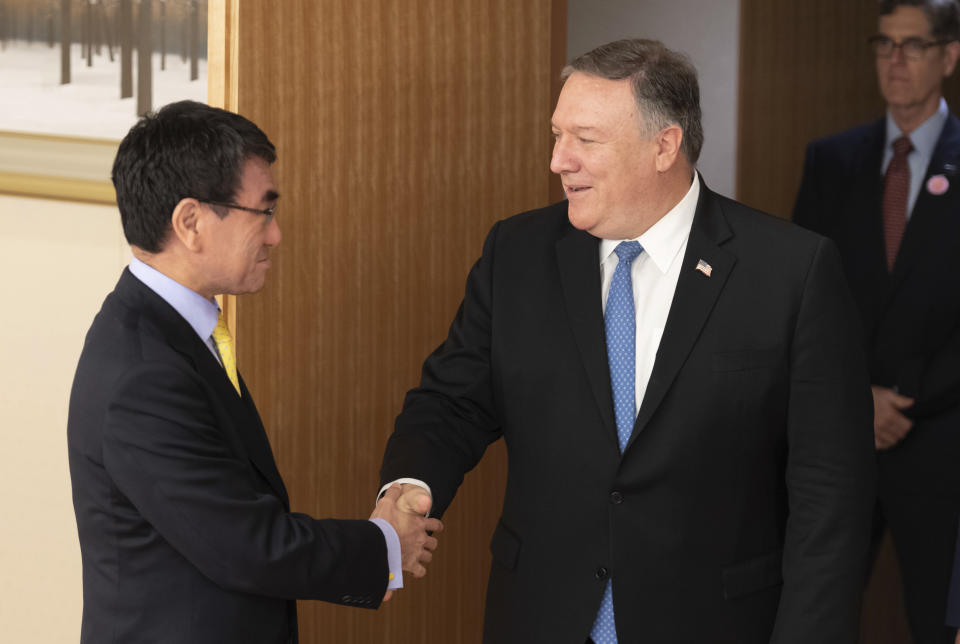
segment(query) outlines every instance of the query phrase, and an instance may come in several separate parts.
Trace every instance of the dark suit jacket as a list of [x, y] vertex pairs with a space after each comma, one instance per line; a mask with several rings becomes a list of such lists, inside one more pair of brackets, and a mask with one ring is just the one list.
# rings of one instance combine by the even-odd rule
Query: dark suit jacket
[[[882, 227], [882, 154], [885, 137], [885, 120], [880, 121], [811, 143], [807, 150], [804, 175], [795, 210], [795, 222], [834, 239], [840, 250], [845, 273], [860, 312], [872, 384], [896, 388], [900, 393], [916, 398], [916, 404], [906, 413], [916, 421], [914, 429], [895, 447], [880, 453], [881, 490], [960, 493], [960, 467], [956, 466], [960, 447], [960, 272], [957, 268], [960, 248], [960, 119], [950, 116], [938, 141], [904, 235], [892, 274], [886, 268]], [[925, 188], [928, 178], [935, 175], [945, 175], [951, 184], [946, 194], [934, 195]]]
[[381, 531], [369, 521], [318, 520], [289, 511], [287, 495], [254, 404], [241, 380], [242, 398], [238, 396], [220, 365], [184, 319], [168, 304], [126, 270], [112, 293], [107, 297], [86, 338], [72, 390], [68, 426], [69, 458], [83, 566], [83, 615], [81, 641], [93, 644], [145, 642], [200, 643], [230, 642], [284, 643], [297, 641], [295, 597], [377, 607], [387, 585], [386, 547]]
[[[492, 561], [483, 640], [493, 643], [583, 643], [590, 631], [607, 581], [612, 577], [618, 629], [621, 642], [802, 643], [855, 643], [874, 482], [870, 397], [855, 320], [834, 245], [820, 237], [716, 195], [703, 186], [671, 310], [631, 440], [622, 456], [618, 449], [603, 328], [598, 239], [569, 225], [566, 202], [504, 220], [493, 228], [468, 279], [465, 297], [445, 342], [424, 363], [421, 386], [409, 393], [387, 448], [381, 474], [384, 482], [403, 476], [421, 478], [431, 486], [437, 513], [446, 509], [465, 473], [478, 462], [487, 444], [503, 435], [509, 451], [509, 472], [501, 519], [491, 540]], [[712, 266], [711, 278], [694, 269], [700, 258]]]

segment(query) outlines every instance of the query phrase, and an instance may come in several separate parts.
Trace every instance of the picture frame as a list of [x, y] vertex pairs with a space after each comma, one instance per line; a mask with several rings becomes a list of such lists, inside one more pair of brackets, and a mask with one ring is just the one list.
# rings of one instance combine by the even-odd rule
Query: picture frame
[[6, 194], [114, 205], [116, 196], [109, 176], [119, 141], [112, 140], [0, 131], [0, 193]]
[[[0, 194], [64, 200], [111, 205], [117, 202], [111, 179], [111, 170], [121, 134], [110, 132], [110, 136], [100, 136], [94, 122], [67, 132], [34, 131], [29, 125], [31, 114], [26, 114], [27, 127], [0, 122]], [[117, 15], [124, 0], [52, 0], [44, 4], [13, 0], [0, 0], [0, 31], [8, 35], [16, 33], [16, 28], [29, 39], [30, 46], [46, 52], [57, 52], [57, 60], [62, 61], [64, 43], [55, 44], [55, 35], [72, 34], [66, 45], [71, 60], [66, 66], [68, 79], [72, 66], [74, 82], [92, 65], [94, 50], [99, 55], [101, 68], [106, 67], [106, 52], [110, 54], [110, 64], [119, 69], [111, 72], [119, 89], [120, 83], [119, 59], [124, 42]], [[210, 31], [210, 14], [223, 14], [222, 0], [147, 0], [155, 22], [158, 15], [182, 15], [189, 10], [200, 11], [199, 26], [194, 24], [189, 35], [193, 69], [191, 83], [198, 82], [202, 90], [186, 96], [156, 85], [167, 71], [151, 72], [152, 109], [181, 98], [209, 101], [207, 69], [196, 76], [197, 56], [208, 62], [211, 53], [207, 37]], [[186, 61], [188, 23], [185, 18], [151, 25], [152, 41], [146, 40], [155, 60], [161, 42], [166, 65], [176, 63], [177, 44], [183, 42], [183, 57]], [[129, 124], [122, 127], [124, 131], [135, 122], [141, 98], [137, 87], [134, 97], [115, 101], [126, 100]], [[82, 109], [82, 118], [116, 118], [117, 109]], [[20, 111], [49, 109], [31, 100], [19, 100]], [[67, 6], [71, 8], [69, 19], [63, 23], [55, 10]], [[136, 45], [131, 34], [124, 45], [133, 48], [132, 59], [136, 61]], [[136, 11], [127, 26], [141, 29]], [[142, 4], [127, 1], [127, 6], [137, 10]], [[98, 31], [91, 27], [96, 19], [103, 22]], [[138, 78], [137, 63], [133, 62], [133, 78]], [[112, 26], [106, 24], [108, 12], [112, 15]], [[42, 72], [49, 78], [51, 71], [48, 65]], [[8, 51], [0, 51], [0, 65]], [[196, 42], [207, 47], [204, 53]], [[76, 109], [70, 118], [78, 119]], [[94, 132], [90, 137], [80, 133]], [[61, 108], [68, 115], [71, 110]]]

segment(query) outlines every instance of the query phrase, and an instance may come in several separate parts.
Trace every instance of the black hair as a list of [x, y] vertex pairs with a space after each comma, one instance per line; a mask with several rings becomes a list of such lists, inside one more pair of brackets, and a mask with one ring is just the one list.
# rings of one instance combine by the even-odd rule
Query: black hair
[[[271, 165], [276, 159], [276, 149], [265, 133], [249, 120], [237, 114], [193, 101], [180, 101], [166, 105], [157, 112], [143, 117], [131, 129], [121, 142], [113, 166], [112, 173], [124, 234], [129, 243], [151, 253], [161, 252], [169, 233], [172, 212], [183, 198], [225, 202], [232, 201], [238, 189], [245, 161], [252, 157], [258, 157]], [[214, 208], [219, 216], [226, 216], [229, 210]]]

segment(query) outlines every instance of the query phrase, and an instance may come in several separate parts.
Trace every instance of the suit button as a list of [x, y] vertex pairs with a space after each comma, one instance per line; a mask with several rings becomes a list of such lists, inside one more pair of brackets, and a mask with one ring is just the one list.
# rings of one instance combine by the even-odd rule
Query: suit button
[[595, 575], [596, 579], [601, 580], [607, 577], [608, 572], [606, 568], [601, 566], [596, 569]]
[[618, 505], [622, 503], [623, 497], [621, 493], [617, 491], [613, 491], [610, 495], [610, 502], [615, 505]]

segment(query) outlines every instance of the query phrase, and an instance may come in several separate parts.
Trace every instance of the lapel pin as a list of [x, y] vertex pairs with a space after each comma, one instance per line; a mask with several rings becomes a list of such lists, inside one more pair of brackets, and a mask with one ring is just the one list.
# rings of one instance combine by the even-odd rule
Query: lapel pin
[[702, 273], [707, 277], [710, 277], [712, 272], [712, 267], [706, 262], [702, 258], [698, 262], [695, 270], [696, 270]]
[[936, 196], [943, 195], [949, 188], [949, 181], [944, 174], [939, 174], [930, 177], [926, 184], [927, 191]]

